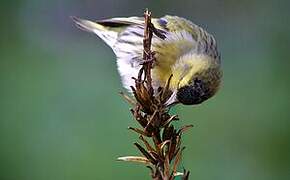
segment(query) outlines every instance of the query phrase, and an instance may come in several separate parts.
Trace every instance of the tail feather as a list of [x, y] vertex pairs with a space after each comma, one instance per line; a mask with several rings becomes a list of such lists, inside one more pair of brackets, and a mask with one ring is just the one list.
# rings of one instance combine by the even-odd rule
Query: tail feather
[[117, 41], [118, 33], [118, 32], [112, 30], [96, 22], [91, 21], [75, 17], [71, 17], [72, 19], [75, 23], [77, 27], [85, 31], [91, 32], [97, 35], [98, 36], [107, 44], [112, 48], [116, 42]]

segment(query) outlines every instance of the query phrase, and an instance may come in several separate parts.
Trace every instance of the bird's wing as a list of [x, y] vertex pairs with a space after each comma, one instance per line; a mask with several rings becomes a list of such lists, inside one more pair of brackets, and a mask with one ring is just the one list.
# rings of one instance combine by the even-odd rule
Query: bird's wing
[[159, 28], [168, 32], [174, 33], [176, 34], [181, 33], [183, 38], [188, 40], [189, 39], [193, 39], [196, 44], [196, 51], [199, 53], [204, 53], [209, 55], [215, 58], [220, 59], [220, 55], [217, 50], [217, 44], [215, 38], [209, 33], [205, 30], [190, 21], [180, 17], [167, 15], [163, 17], [156, 20], [154, 25], [158, 28]]
[[[194, 40], [197, 40], [201, 32], [201, 28], [190, 21], [180, 17], [176, 16], [174, 16], [166, 15], [166, 16], [159, 18], [152, 18], [152, 23], [157, 30], [161, 31], [161, 35], [162, 34], [166, 36], [166, 32], [173, 33], [178, 33], [182, 31], [184, 31], [191, 34]], [[122, 27], [127, 27], [131, 25], [139, 26], [143, 28], [144, 26], [144, 18], [142, 17], [130, 17], [128, 18], [121, 17], [117, 18], [114, 18], [97, 21], [97, 23], [101, 24], [108, 27], [117, 28], [121, 27], [121, 30], [123, 29]]]
[[201, 28], [190, 21], [180, 17], [176, 16], [173, 16], [167, 15], [165, 16], [157, 19], [153, 19], [152, 22], [157, 29], [160, 29], [171, 33], [175, 33], [186, 32], [190, 34], [191, 34], [192, 38], [197, 41], [198, 39], [198, 37], [201, 32]]
[[[200, 27], [185, 19], [180, 17], [167, 15], [166, 16], [159, 18], [152, 18], [152, 23], [156, 29], [161, 31], [161, 35], [162, 34], [166, 36], [166, 32], [171, 33], [178, 33], [182, 31], [184, 32], [184, 31], [191, 34], [194, 40], [197, 40], [201, 32], [201, 28]], [[86, 29], [86, 27], [83, 27], [82, 24], [90, 25], [90, 29], [92, 29], [91, 26], [95, 26], [94, 27], [98, 26], [98, 30], [101, 26], [102, 27], [107, 30], [119, 33], [123, 32], [128, 26], [138, 26], [142, 28], [144, 28], [144, 18], [142, 17], [119, 17], [115, 18], [112, 18], [94, 21], [89, 21], [76, 18], [73, 18], [82, 29]]]
[[[122, 17], [117, 17], [119, 18], [114, 18], [97, 21], [97, 23], [98, 23], [104, 26], [109, 27], [120, 33], [124, 31], [127, 27], [131, 26], [138, 27], [142, 29], [143, 29], [145, 25], [144, 18], [142, 17], [130, 17], [126, 18]], [[166, 37], [166, 31], [159, 25], [158, 20], [159, 19], [153, 18], [151, 19], [152, 23], [154, 26], [155, 27], [153, 35], [158, 37], [162, 39], [165, 39]]]

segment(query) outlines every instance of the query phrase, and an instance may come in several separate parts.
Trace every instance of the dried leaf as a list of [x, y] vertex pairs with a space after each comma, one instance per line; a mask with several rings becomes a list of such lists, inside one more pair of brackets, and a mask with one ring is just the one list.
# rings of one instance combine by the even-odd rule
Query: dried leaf
[[[138, 77], [137, 81], [141, 82], [142, 83], [145, 81], [142, 81], [142, 75], [144, 71], [144, 67], [142, 66], [138, 73]], [[136, 82], [136, 79], [135, 80]]]
[[122, 161], [131, 162], [135, 162], [148, 165], [151, 164], [149, 160], [147, 158], [139, 156], [125, 156], [123, 157], [118, 157], [117, 160]]
[[139, 138], [145, 145], [148, 151], [154, 151], [154, 149], [146, 139], [141, 135]]
[[150, 137], [150, 134], [148, 134], [142, 130], [137, 128], [129, 127], [128, 128], [128, 129], [133, 131], [139, 134], [139, 135], [143, 135], [144, 136]]
[[153, 131], [152, 135], [152, 139], [155, 144], [156, 146], [157, 144], [156, 148], [158, 148], [158, 153], [159, 152], [161, 152], [159, 150], [161, 150], [157, 147], [159, 146], [157, 145], [162, 143], [161, 139], [160, 134], [156, 132], [155, 134]]
[[171, 123], [171, 121], [179, 119], [177, 117], [179, 116], [175, 115], [174, 115], [172, 116], [167, 120], [164, 122], [162, 126], [166, 126]]
[[162, 162], [163, 160], [160, 156], [156, 151], [149, 151], [149, 152], [154, 158], [155, 159], [159, 162]]
[[167, 141], [163, 141], [159, 146], [160, 149], [163, 150], [166, 144], [170, 143], [170, 140], [165, 140]]
[[157, 110], [155, 110], [153, 114], [151, 116], [148, 122], [147, 123], [147, 124], [144, 130], [146, 132], [152, 132], [153, 130], [153, 126], [154, 128], [153, 124], [156, 117], [155, 117], [157, 113]]
[[140, 105], [136, 105], [134, 109], [130, 109], [130, 110], [132, 114], [138, 122], [143, 128], [146, 127], [147, 123], [148, 123], [146, 117], [144, 116], [142, 116], [140, 109], [141, 108]]
[[175, 136], [173, 136], [170, 143], [168, 153], [170, 162], [174, 157], [175, 155], [175, 150], [179, 148], [180, 147], [176, 147], [176, 141]]
[[172, 174], [176, 177], [177, 176], [183, 176], [185, 174], [181, 172], [176, 172]]
[[[179, 147], [181, 146], [181, 137], [182, 136], [178, 135], [176, 137], [176, 146]], [[178, 152], [174, 153], [177, 154], [177, 153]]]
[[162, 103], [166, 102], [171, 95], [172, 93], [169, 89], [171, 80], [173, 76], [172, 73], [166, 83], [165, 87], [162, 89], [162, 93], [160, 98]]
[[170, 175], [170, 165], [169, 156], [167, 156], [169, 155], [165, 156], [164, 167], [164, 175], [166, 179], [169, 179]]
[[130, 97], [124, 93], [123, 92], [119, 92], [120, 95], [132, 106], [136, 106], [136, 102]]
[[162, 139], [163, 141], [168, 140], [170, 140], [172, 136], [174, 131], [174, 128], [171, 124], [170, 126], [166, 126], [163, 131], [162, 135]]
[[140, 145], [138, 143], [134, 143], [134, 144], [139, 150], [152, 164], [156, 164], [157, 162], [155, 158], [146, 150]]
[[178, 132], [178, 134], [183, 133], [189, 129], [193, 127], [193, 125], [186, 125], [182, 127], [181, 127]]
[[177, 171], [178, 166], [180, 163], [182, 156], [182, 151], [186, 148], [184, 147], [181, 149], [180, 149], [176, 155], [175, 160], [173, 166], [173, 173], [176, 173]]

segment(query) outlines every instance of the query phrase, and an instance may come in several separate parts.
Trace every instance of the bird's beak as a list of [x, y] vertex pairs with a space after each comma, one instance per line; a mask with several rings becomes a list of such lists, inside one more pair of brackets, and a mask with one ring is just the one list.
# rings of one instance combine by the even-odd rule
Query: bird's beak
[[178, 103], [179, 103], [179, 102], [176, 97], [177, 91], [174, 91], [171, 95], [169, 99], [165, 102], [165, 105], [168, 107], [170, 107]]

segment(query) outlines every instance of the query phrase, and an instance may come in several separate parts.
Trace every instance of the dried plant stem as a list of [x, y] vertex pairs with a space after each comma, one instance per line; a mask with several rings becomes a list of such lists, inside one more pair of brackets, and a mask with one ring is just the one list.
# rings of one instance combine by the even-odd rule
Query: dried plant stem
[[[117, 160], [142, 163], [147, 166], [151, 171], [151, 177], [155, 180], [173, 180], [176, 176], [180, 176], [185, 180], [189, 179], [189, 171], [183, 170], [183, 172], [178, 172], [177, 169], [181, 161], [182, 153], [184, 148], [181, 144], [181, 135], [189, 128], [193, 125], [187, 125], [177, 130], [170, 122], [178, 120], [177, 115], [169, 115], [169, 109], [165, 104], [170, 97], [172, 93], [169, 89], [171, 76], [166, 85], [157, 89], [154, 89], [152, 83], [151, 70], [155, 61], [154, 54], [151, 50], [151, 43], [153, 34], [162, 39], [165, 37], [155, 28], [151, 22], [151, 14], [147, 9], [144, 14], [145, 21], [144, 32], [143, 47], [144, 49], [142, 66], [136, 79], [135, 77], [135, 85], [132, 89], [135, 99], [131, 99], [122, 93], [126, 101], [133, 105], [131, 112], [135, 119], [141, 126], [143, 128], [136, 128], [130, 127], [129, 129], [140, 135], [140, 139], [144, 146], [144, 147], [136, 142], [134, 144], [143, 156], [131, 156], [119, 157]], [[152, 144], [146, 139], [151, 139], [153, 143]]]

